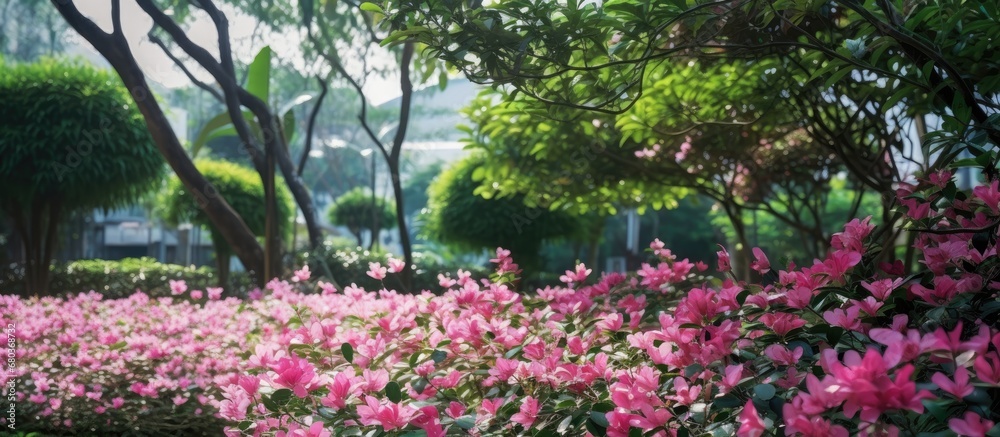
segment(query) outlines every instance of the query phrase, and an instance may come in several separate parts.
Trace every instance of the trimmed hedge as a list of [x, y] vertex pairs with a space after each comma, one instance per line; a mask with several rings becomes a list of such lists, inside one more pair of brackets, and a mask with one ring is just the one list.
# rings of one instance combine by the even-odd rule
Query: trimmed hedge
[[[126, 258], [118, 261], [94, 259], [72, 261], [66, 264], [52, 267], [51, 289], [54, 295], [70, 295], [95, 291], [108, 298], [124, 298], [130, 296], [138, 289], [153, 297], [171, 296], [169, 280], [185, 280], [189, 289], [203, 289], [216, 285], [215, 270], [208, 267], [198, 267], [159, 263], [154, 258], [143, 257], [141, 258]], [[0, 294], [24, 294], [23, 267], [16, 265], [5, 266], [0, 273]], [[252, 278], [245, 274], [230, 274], [230, 280], [234, 290], [226, 290], [235, 295], [244, 295], [253, 288]]]

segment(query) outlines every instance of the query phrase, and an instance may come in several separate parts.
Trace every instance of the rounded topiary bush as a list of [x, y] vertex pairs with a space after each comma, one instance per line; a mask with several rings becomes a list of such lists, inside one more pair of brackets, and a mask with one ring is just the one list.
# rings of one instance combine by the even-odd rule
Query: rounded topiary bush
[[[255, 235], [264, 236], [266, 223], [264, 187], [259, 175], [253, 170], [231, 162], [214, 160], [199, 160], [195, 166], [211, 184], [201, 195], [222, 197], [242, 218]], [[160, 214], [169, 224], [176, 225], [187, 222], [209, 227], [216, 255], [220, 286], [228, 286], [229, 260], [232, 254], [232, 250], [198, 204], [196, 196], [186, 190], [179, 179], [174, 177], [168, 183], [160, 198]], [[280, 178], [276, 180], [277, 208], [277, 217], [280, 232], [284, 233], [290, 230], [293, 207], [291, 194]]]
[[361, 231], [366, 228], [376, 234], [382, 229], [390, 229], [396, 227], [397, 219], [394, 207], [389, 204], [383, 197], [374, 198], [371, 190], [361, 187], [357, 187], [340, 196], [330, 207], [327, 212], [328, 220], [333, 224], [347, 227], [357, 240], [358, 246], [362, 245]]
[[157, 187], [165, 171], [164, 162], [149, 134], [142, 116], [119, 79], [111, 73], [82, 64], [49, 59], [31, 64], [0, 64], [0, 187], [0, 211], [15, 222], [15, 232], [21, 234], [26, 256], [26, 284], [29, 294], [47, 293], [49, 262], [58, 243], [58, 223], [71, 212], [96, 208], [115, 208], [129, 204]]

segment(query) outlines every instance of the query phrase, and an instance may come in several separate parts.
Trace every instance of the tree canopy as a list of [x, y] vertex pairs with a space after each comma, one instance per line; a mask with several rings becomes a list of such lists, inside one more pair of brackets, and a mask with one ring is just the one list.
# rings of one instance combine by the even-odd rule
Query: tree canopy
[[[221, 196], [239, 214], [252, 232], [261, 238], [266, 234], [266, 220], [264, 187], [259, 174], [252, 169], [231, 162], [203, 159], [195, 163], [198, 170], [211, 185], [205, 191], [204, 195], [210, 197]], [[227, 286], [229, 258], [234, 253], [201, 206], [200, 198], [187, 191], [178, 177], [172, 177], [161, 194], [159, 203], [160, 209], [159, 213], [167, 223], [175, 226], [181, 223], [188, 222], [208, 227], [216, 254], [220, 286]], [[276, 216], [277, 228], [282, 234], [289, 233], [294, 206], [290, 192], [284, 184], [276, 184], [277, 212]]]
[[480, 171], [484, 163], [485, 155], [477, 153], [455, 163], [441, 174], [429, 189], [428, 215], [423, 231], [427, 237], [467, 250], [490, 250], [500, 247], [511, 250], [513, 256], [529, 269], [539, 267], [539, 250], [543, 241], [563, 238], [575, 235], [582, 231], [579, 218], [569, 212], [538, 207], [526, 204], [524, 195], [493, 196], [480, 190], [481, 181], [477, 177], [484, 177]]
[[94, 208], [110, 209], [129, 204], [157, 187], [165, 171], [164, 161], [153, 144], [145, 125], [128, 92], [112, 74], [79, 63], [48, 59], [32, 64], [5, 64], [0, 59], [0, 154], [3, 158], [0, 162], [0, 210], [11, 216], [26, 250], [29, 293], [45, 293], [48, 279], [48, 267], [56, 244], [58, 223], [70, 212]]
[[381, 229], [393, 229], [396, 224], [396, 215], [395, 210], [385, 198], [374, 196], [371, 190], [363, 187], [357, 187], [340, 196], [330, 207], [327, 212], [328, 218], [331, 223], [344, 226], [356, 237], [358, 245], [362, 246], [362, 229], [368, 229], [372, 234], [372, 245], [377, 239], [377, 235]]

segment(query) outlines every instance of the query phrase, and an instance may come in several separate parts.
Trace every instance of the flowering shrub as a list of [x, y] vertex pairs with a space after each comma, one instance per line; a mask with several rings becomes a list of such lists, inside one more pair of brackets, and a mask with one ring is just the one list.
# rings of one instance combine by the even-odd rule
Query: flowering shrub
[[[560, 276], [564, 285], [521, 295], [512, 289], [519, 271], [507, 251], [497, 250], [497, 272], [488, 280], [474, 280], [468, 272], [437, 277], [442, 293], [403, 294], [384, 289], [369, 291], [353, 285], [340, 290], [323, 282], [313, 283], [306, 267], [288, 281], [271, 281], [265, 293], [251, 293], [253, 301], [217, 300], [217, 290], [188, 290], [185, 283], [171, 283], [171, 293], [194, 299], [196, 303], [135, 295], [126, 300], [106, 301], [91, 293], [64, 300], [2, 298], [4, 323], [18, 322], [19, 401], [29, 409], [26, 423], [54, 429], [68, 426], [81, 433], [155, 432], [218, 433], [220, 420], [229, 422], [225, 433], [275, 436], [406, 435], [539, 435], [688, 436], [1000, 435], [1000, 298], [1000, 270], [995, 246], [1000, 219], [1000, 184], [995, 182], [966, 193], [958, 192], [947, 174], [934, 174], [917, 186], [903, 185], [897, 194], [915, 239], [923, 271], [906, 275], [900, 262], [883, 262], [869, 220], [854, 220], [833, 237], [829, 255], [805, 267], [772, 265], [764, 251], [753, 250], [759, 281], [751, 283], [702, 277], [708, 266], [678, 259], [657, 240], [650, 245], [656, 261], [631, 274], [596, 274], [582, 264]], [[380, 282], [401, 270], [400, 261], [370, 261], [367, 276]], [[729, 255], [721, 249], [716, 269], [729, 272]]]
[[[142, 292], [120, 300], [106, 300], [98, 293], [81, 294], [66, 299], [46, 298], [29, 300], [11, 296], [0, 296], [0, 309], [4, 326], [15, 325], [17, 375], [0, 374], [5, 387], [10, 378], [14, 379], [17, 397], [15, 426], [18, 431], [74, 432], [87, 435], [218, 435], [222, 427], [214, 402], [221, 398], [215, 378], [241, 373], [243, 368], [239, 353], [250, 348], [251, 342], [265, 337], [275, 322], [265, 316], [268, 310], [263, 302], [242, 308], [238, 299], [217, 300], [222, 289], [188, 290], [183, 282], [171, 281], [173, 294], [184, 295], [184, 301], [168, 298], [152, 299]], [[188, 299], [200, 300], [201, 304], [192, 304]]]
[[[761, 282], [709, 281], [696, 276], [703, 267], [675, 258], [658, 241], [650, 245], [660, 263], [644, 266], [634, 275], [607, 274], [591, 286], [583, 283], [593, 273], [582, 265], [562, 276], [566, 286], [543, 289], [532, 295], [516, 294], [508, 285], [518, 269], [507, 253], [498, 250], [498, 271], [491, 282], [441, 276], [444, 294], [402, 295], [392, 291], [324, 287], [324, 294], [308, 296], [294, 292], [289, 284], [274, 286], [270, 299], [281, 302], [291, 317], [278, 335], [253, 347], [248, 375], [235, 376], [222, 387], [221, 416], [233, 422], [227, 433], [282, 436], [377, 435], [563, 435], [654, 436], [783, 434], [811, 436], [953, 434], [972, 436], [999, 435], [1000, 341], [996, 237], [1000, 219], [1000, 191], [996, 182], [966, 195], [956, 191], [947, 174], [936, 174], [921, 186], [904, 186], [898, 194], [915, 231], [925, 273], [905, 276], [901, 263], [879, 263], [880, 249], [870, 244], [873, 227], [868, 220], [854, 220], [833, 237], [830, 255], [808, 266], [779, 269], [758, 249], [752, 266], [761, 276]], [[373, 262], [369, 275], [384, 278], [387, 268]], [[719, 269], [729, 271], [728, 253], [719, 251]]]

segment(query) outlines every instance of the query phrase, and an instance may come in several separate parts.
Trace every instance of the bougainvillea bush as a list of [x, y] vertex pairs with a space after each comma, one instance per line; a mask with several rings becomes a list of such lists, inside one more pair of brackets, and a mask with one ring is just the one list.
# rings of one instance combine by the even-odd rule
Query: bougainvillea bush
[[[249, 302], [198, 295], [177, 282], [172, 290], [186, 299], [150, 299], [141, 294], [115, 302], [84, 294], [70, 300], [3, 298], [4, 322], [13, 314], [22, 336], [17, 358], [27, 369], [19, 376], [22, 404], [34, 409], [22, 417], [84, 433], [110, 430], [163, 431], [186, 424], [205, 432], [224, 421], [227, 435], [297, 436], [584, 435], [629, 436], [693, 436], [1000, 435], [1000, 268], [995, 247], [1000, 218], [1000, 184], [993, 182], [965, 194], [957, 190], [946, 172], [898, 189], [899, 209], [915, 238], [921, 269], [911, 274], [873, 243], [877, 232], [867, 220], [854, 220], [832, 238], [829, 256], [805, 266], [776, 266], [757, 248], [752, 267], [759, 279], [751, 283], [705, 277], [710, 267], [677, 259], [657, 240], [649, 247], [655, 260], [632, 274], [598, 274], [581, 265], [561, 276], [564, 285], [523, 293], [516, 290], [518, 268], [507, 251], [497, 250], [495, 275], [477, 281], [466, 272], [438, 277], [441, 290], [412, 294], [311, 282], [306, 268], [287, 281], [274, 280]], [[399, 260], [370, 263], [368, 275], [379, 282], [403, 267]], [[721, 249], [715, 270], [730, 274], [729, 255]]]
[[[948, 174], [936, 174], [919, 186], [904, 185], [898, 193], [916, 238], [924, 271], [904, 276], [901, 263], [879, 262], [880, 249], [869, 244], [873, 227], [868, 220], [854, 220], [833, 237], [830, 255], [805, 267], [771, 265], [766, 255], [758, 249], [752, 266], [762, 279], [758, 283], [712, 282], [696, 276], [703, 267], [675, 258], [657, 241], [650, 246], [660, 260], [631, 275], [609, 274], [586, 286], [593, 273], [582, 265], [562, 276], [566, 285], [521, 295], [509, 287], [517, 268], [504, 251], [497, 251], [498, 275], [486, 282], [442, 276], [443, 295], [403, 295], [384, 290], [373, 292], [354, 287], [308, 296], [294, 292], [290, 285], [276, 288], [271, 296], [296, 314], [274, 339], [253, 347], [249, 374], [235, 377], [222, 388], [221, 416], [232, 422], [228, 434], [277, 435], [606, 435], [610, 436], [763, 435], [845, 436], [850, 435], [999, 435], [1000, 333], [998, 329], [1000, 272], [995, 243], [1000, 216], [1000, 193], [996, 181], [967, 195], [955, 190]], [[729, 256], [722, 250], [717, 269], [729, 272]], [[384, 277], [387, 268], [373, 263], [371, 276]]]

